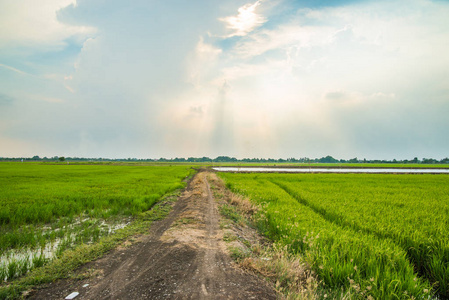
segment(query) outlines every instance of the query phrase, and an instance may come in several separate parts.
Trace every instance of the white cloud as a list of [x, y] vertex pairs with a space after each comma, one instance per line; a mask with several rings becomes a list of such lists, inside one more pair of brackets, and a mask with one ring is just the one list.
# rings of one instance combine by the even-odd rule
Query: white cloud
[[227, 24], [227, 28], [233, 32], [226, 37], [240, 36], [244, 36], [263, 24], [267, 21], [266, 18], [257, 13], [256, 10], [261, 3], [260, 1], [256, 1], [256, 2], [252, 4], [250, 3], [243, 6], [238, 9], [238, 16], [231, 16], [219, 19]]
[[[34, 149], [32, 155], [62, 155], [58, 152], [34, 153], [38, 150], [65, 149], [64, 155], [127, 157], [196, 156], [234, 155], [239, 157], [270, 156], [286, 157], [317, 156], [391, 158], [405, 155], [438, 157], [447, 154], [448, 142], [441, 138], [449, 126], [448, 112], [449, 44], [449, 4], [440, 1], [410, 0], [405, 4], [399, 1], [365, 1], [325, 8], [290, 10], [273, 6], [273, 2], [254, 1], [241, 7], [235, 15], [227, 18], [235, 9], [232, 3], [215, 1], [180, 3], [176, 7], [169, 3], [138, 1], [131, 4], [121, 1], [81, 1], [75, 6], [73, 1], [17, 1], [5, 0], [0, 3], [0, 70], [2, 102], [0, 137], [17, 153], [20, 140], [25, 140]], [[84, 33], [94, 25], [98, 32], [93, 39]], [[77, 40], [60, 51], [44, 51], [61, 49], [68, 40]], [[6, 46], [10, 54], [4, 55]]]
[[302, 48], [326, 44], [328, 43], [326, 40], [331, 33], [332, 28], [324, 27], [317, 28], [310, 26], [302, 26], [294, 22], [291, 24], [284, 24], [274, 29], [268, 30], [262, 30], [254, 34], [250, 35], [245, 39], [239, 42], [233, 50], [233, 53], [237, 56], [243, 59], [248, 59], [252, 57], [261, 55], [271, 50], [284, 51], [284, 52], [291, 49], [296, 50]]
[[[277, 153], [285, 156], [297, 151], [313, 156], [333, 154], [342, 157], [346, 155], [380, 157], [394, 157], [394, 153], [410, 153], [423, 150], [409, 142], [403, 144], [395, 142], [412, 128], [416, 128], [416, 140], [429, 140], [423, 129], [418, 129], [412, 120], [420, 115], [425, 101], [435, 106], [426, 110], [426, 117], [444, 110], [449, 100], [441, 89], [446, 82], [449, 66], [448, 46], [449, 22], [443, 17], [448, 14], [449, 6], [443, 3], [417, 0], [409, 2], [406, 9], [402, 3], [385, 1], [318, 9], [299, 10], [296, 16], [283, 23], [256, 31], [249, 31], [231, 47], [224, 48], [215, 64], [215, 77], [204, 77], [205, 82], [212, 83], [216, 86], [226, 79], [233, 88], [229, 98], [234, 104], [234, 126], [242, 153], [249, 153], [243, 145], [245, 140], [252, 140], [253, 145], [267, 145], [259, 129], [270, 134], [281, 146]], [[441, 131], [444, 118], [437, 117], [427, 124], [441, 124], [433, 132]], [[366, 135], [372, 135], [377, 140], [369, 140]], [[444, 147], [438, 146], [440, 156]], [[423, 93], [428, 96], [421, 98]]]
[[56, 15], [57, 11], [63, 8], [76, 3], [76, 0], [44, 0], [40, 1], [28, 0], [5, 0], [0, 2], [0, 47], [10, 47], [23, 46], [34, 47], [38, 46], [47, 48], [64, 46], [64, 39], [74, 36], [91, 34], [95, 31], [92, 27], [80, 26], [72, 26], [59, 22]]

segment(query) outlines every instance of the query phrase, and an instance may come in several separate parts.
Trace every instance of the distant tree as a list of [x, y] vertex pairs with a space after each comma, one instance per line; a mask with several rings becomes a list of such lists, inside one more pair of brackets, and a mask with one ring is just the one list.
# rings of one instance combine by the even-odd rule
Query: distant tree
[[336, 163], [339, 161], [333, 158], [333, 157], [328, 155], [328, 156], [320, 158], [318, 161], [318, 162], [323, 163]]
[[64, 160], [65, 162], [65, 157], [59, 157], [59, 159], [58, 157], [59, 161], [63, 162]]
[[355, 158], [353, 158], [347, 161], [350, 163], [358, 163], [358, 160], [356, 156]]
[[423, 158], [422, 161], [423, 164], [434, 164], [438, 162], [437, 160], [431, 158], [427, 159], [428, 158]]
[[234, 157], [230, 158], [232, 157], [224, 156], [219, 156], [212, 161], [217, 162], [234, 162], [238, 160]]
[[40, 157], [36, 155], [37, 156], [33, 156], [32, 159], [33, 160], [40, 160]]

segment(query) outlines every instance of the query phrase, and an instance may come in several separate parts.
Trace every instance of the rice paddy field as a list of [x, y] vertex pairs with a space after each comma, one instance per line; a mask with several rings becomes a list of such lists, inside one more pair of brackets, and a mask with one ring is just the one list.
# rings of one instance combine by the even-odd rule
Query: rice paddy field
[[83, 165], [20, 163], [6, 163], [0, 163], [0, 281], [9, 281], [24, 274], [33, 268], [41, 266], [50, 260], [61, 255], [67, 249], [72, 248], [79, 244], [96, 242], [103, 236], [108, 235], [125, 226], [138, 214], [149, 209], [166, 194], [185, 186], [183, 180], [195, 172], [189, 165], [175, 166], [105, 165]]
[[261, 208], [256, 217], [257, 226], [265, 235], [303, 257], [320, 279], [332, 298], [340, 298], [342, 294], [363, 299], [448, 299], [449, 295], [449, 175], [361, 174], [260, 174], [219, 173], [233, 192], [246, 196]]

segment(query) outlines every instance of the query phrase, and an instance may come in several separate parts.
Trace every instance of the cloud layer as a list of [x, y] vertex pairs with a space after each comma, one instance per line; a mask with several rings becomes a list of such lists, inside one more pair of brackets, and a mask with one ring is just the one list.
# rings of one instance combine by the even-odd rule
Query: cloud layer
[[227, 155], [242, 157], [318, 157], [328, 155], [344, 158], [381, 158], [446, 157], [449, 141], [444, 135], [449, 123], [449, 57], [447, 50], [449, 43], [449, 4], [441, 1], [418, 0], [408, 1], [359, 1], [321, 2], [313, 7], [294, 1], [280, 1], [186, 3], [182, 1], [158, 2], [136, 1], [132, 5], [117, 1], [80, 1], [48, 1], [36, 8], [28, 1], [8, 1], [1, 3], [0, 61], [0, 156], [63, 155], [67, 156], [138, 157], [212, 156]]

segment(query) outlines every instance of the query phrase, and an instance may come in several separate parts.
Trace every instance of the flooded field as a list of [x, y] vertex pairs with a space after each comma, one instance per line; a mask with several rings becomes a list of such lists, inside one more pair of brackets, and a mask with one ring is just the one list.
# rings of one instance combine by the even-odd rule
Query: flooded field
[[253, 173], [322, 173], [373, 173], [396, 174], [400, 173], [407, 174], [449, 174], [449, 169], [432, 169], [418, 168], [414, 169], [400, 168], [289, 168], [267, 167], [213, 167], [213, 170], [221, 172], [230, 172]]
[[40, 238], [38, 245], [33, 246], [25, 245], [19, 248], [12, 248], [1, 251], [0, 260], [0, 281], [5, 281], [23, 275], [33, 268], [41, 266], [47, 262], [59, 256], [66, 250], [83, 243], [88, 244], [98, 241], [100, 237], [112, 234], [117, 230], [126, 227], [131, 221], [131, 217], [121, 218], [113, 220], [100, 220], [88, 218], [77, 220], [70, 224], [66, 225], [61, 228], [53, 228], [45, 226], [33, 226], [32, 230], [34, 231], [36, 240]]
[[165, 195], [185, 185], [183, 180], [193, 172], [189, 166], [169, 166], [165, 167], [110, 165], [74, 165], [2, 163], [0, 170], [0, 282], [9, 281], [21, 276], [34, 268], [39, 267], [56, 258], [61, 257], [66, 250], [75, 248], [79, 245], [95, 243], [100, 239], [126, 226], [141, 213], [147, 211]]

